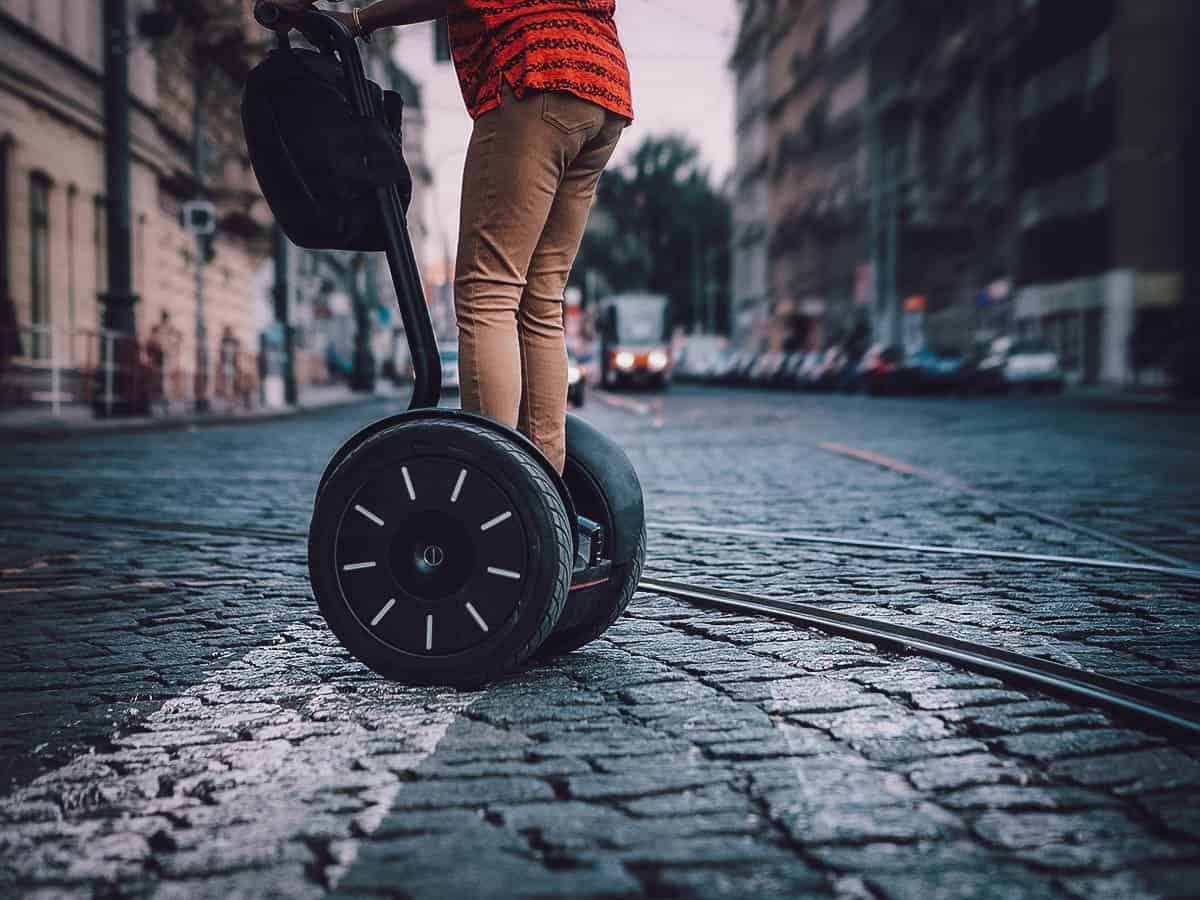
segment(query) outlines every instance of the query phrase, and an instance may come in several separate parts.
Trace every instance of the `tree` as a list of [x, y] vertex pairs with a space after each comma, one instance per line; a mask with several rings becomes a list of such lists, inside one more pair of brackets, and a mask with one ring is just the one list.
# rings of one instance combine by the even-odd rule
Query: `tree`
[[721, 331], [728, 331], [730, 212], [728, 201], [712, 187], [708, 172], [699, 165], [699, 148], [680, 135], [645, 138], [625, 164], [609, 169], [600, 179], [596, 201], [575, 268], [576, 278], [583, 284], [589, 271], [610, 292], [645, 290], [669, 296], [675, 323], [687, 327], [713, 321]]

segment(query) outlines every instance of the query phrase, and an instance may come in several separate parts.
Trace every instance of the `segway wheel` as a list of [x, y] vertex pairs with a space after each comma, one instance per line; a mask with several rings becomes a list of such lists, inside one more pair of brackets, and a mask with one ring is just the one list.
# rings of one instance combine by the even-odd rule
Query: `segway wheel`
[[567, 458], [564, 477], [577, 511], [601, 525], [605, 544], [602, 556], [610, 562], [609, 577], [596, 583], [576, 585], [570, 592], [565, 609], [555, 630], [538, 651], [541, 656], [559, 655], [581, 648], [603, 634], [627, 609], [640, 580], [646, 554], [646, 536], [643, 493], [635, 469], [625, 453], [604, 434], [577, 417], [567, 416]]
[[573, 534], [567, 510], [553, 480], [525, 448], [499, 431], [452, 418], [417, 415], [369, 437], [343, 459], [318, 495], [309, 536], [309, 568], [319, 608], [337, 637], [353, 655], [380, 674], [409, 683], [476, 687], [518, 667], [538, 649], [558, 622], [567, 596], [573, 554]]

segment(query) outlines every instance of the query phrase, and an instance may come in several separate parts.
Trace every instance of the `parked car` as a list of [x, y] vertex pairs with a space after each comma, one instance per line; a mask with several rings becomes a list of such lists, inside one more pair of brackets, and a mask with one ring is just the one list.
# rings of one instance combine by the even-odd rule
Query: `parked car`
[[829, 391], [836, 389], [841, 380], [845, 368], [848, 363], [848, 359], [843, 347], [835, 346], [824, 351], [818, 363], [814, 366], [809, 384], [810, 389]]
[[1058, 392], [1063, 391], [1065, 380], [1058, 356], [1046, 342], [1039, 338], [1016, 340], [1008, 350], [1003, 367], [1003, 377], [1006, 388], [1028, 389], [1033, 392], [1047, 391]]
[[863, 390], [872, 395], [895, 394], [904, 393], [911, 389], [911, 375], [906, 369], [903, 349], [895, 345], [876, 344], [869, 347], [855, 368], [858, 380]]
[[756, 361], [751, 376], [751, 382], [760, 387], [774, 387], [778, 385], [778, 381], [787, 357], [783, 352], [773, 351], [762, 354]]
[[924, 348], [908, 356], [904, 363], [912, 389], [920, 393], [947, 393], [963, 387], [963, 358]]

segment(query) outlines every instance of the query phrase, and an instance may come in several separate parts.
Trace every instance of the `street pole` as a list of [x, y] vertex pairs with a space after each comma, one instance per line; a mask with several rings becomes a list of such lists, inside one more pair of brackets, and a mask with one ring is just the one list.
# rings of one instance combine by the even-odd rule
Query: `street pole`
[[885, 282], [887, 294], [888, 324], [888, 332], [887, 343], [895, 345], [901, 342], [901, 325], [900, 302], [897, 280], [898, 260], [898, 233], [899, 199], [897, 164], [899, 156], [899, 151], [891, 149], [884, 152], [886, 211], [885, 252], [886, 263]]
[[274, 277], [275, 281], [273, 294], [275, 319], [279, 323], [283, 339], [284, 363], [283, 379], [285, 403], [289, 406], [295, 406], [299, 400], [295, 375], [293, 337], [290, 322], [290, 307], [289, 260], [288, 239], [277, 223], [273, 229]]
[[[208, 244], [206, 237], [196, 233], [195, 286], [196, 314], [195, 330], [196, 348], [196, 370], [194, 390], [194, 408], [197, 413], [209, 412], [208, 383], [209, 366], [205, 314], [205, 270]], [[205, 102], [209, 77], [209, 67], [197, 58], [194, 79], [193, 138], [193, 175], [196, 185], [196, 199], [203, 199], [205, 178], [204, 153]]]
[[[130, 34], [126, 0], [103, 0], [103, 15], [105, 64], [104, 85], [106, 203], [108, 286], [98, 299], [103, 306], [102, 325], [104, 330], [117, 333], [118, 341], [109, 341], [103, 333], [100, 340], [100, 357], [105, 373], [113, 367], [137, 362], [135, 306], [138, 299], [132, 289], [131, 113], [128, 68]], [[134, 398], [128, 395], [128, 381], [118, 378], [118, 389], [121, 393], [112, 405], [97, 406], [98, 414], [117, 415], [136, 412]]]

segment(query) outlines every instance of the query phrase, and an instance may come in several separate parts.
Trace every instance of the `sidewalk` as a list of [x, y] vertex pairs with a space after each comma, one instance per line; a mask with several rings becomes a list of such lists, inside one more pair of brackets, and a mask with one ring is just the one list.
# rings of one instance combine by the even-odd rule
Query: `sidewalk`
[[369, 402], [377, 398], [406, 395], [406, 391], [381, 381], [374, 393], [356, 393], [343, 384], [301, 387], [298, 406], [292, 407], [258, 407], [248, 410], [212, 411], [208, 413], [183, 412], [160, 413], [142, 417], [96, 418], [90, 408], [81, 405], [64, 407], [57, 416], [48, 408], [31, 408], [0, 411], [0, 438], [7, 440], [20, 439], [51, 439], [86, 434], [109, 434], [235, 424], [250, 424], [348, 404]]

